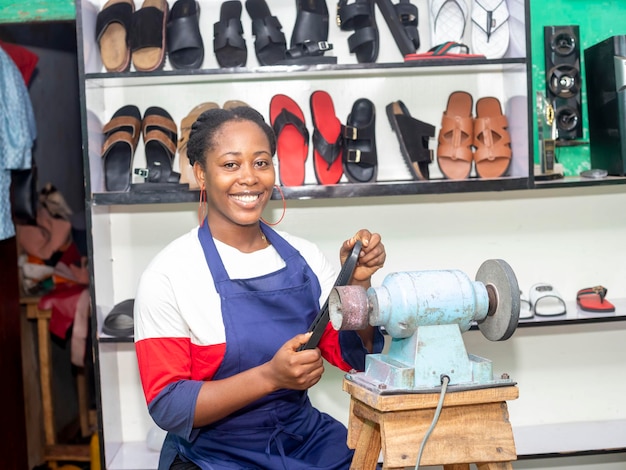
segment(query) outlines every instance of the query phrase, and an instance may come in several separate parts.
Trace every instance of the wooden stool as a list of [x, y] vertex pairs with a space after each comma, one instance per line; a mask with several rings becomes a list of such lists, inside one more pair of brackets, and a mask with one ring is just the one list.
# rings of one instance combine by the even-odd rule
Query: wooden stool
[[[56, 462], [65, 461], [89, 462], [91, 460], [90, 445], [64, 445], [56, 443], [56, 435], [54, 421], [54, 413], [52, 387], [52, 368], [49, 325], [52, 310], [42, 310], [38, 309], [39, 297], [26, 297], [20, 299], [21, 304], [26, 308], [26, 319], [37, 321], [37, 329], [39, 360], [40, 388], [41, 394], [45, 445], [44, 454], [44, 460], [48, 462], [51, 468], [57, 468]], [[91, 435], [88, 404], [86, 376], [82, 372], [77, 375], [77, 385], [80, 425], [83, 436]]]
[[[420, 465], [443, 465], [445, 470], [468, 470], [473, 462], [480, 470], [512, 469], [511, 462], [517, 459], [513, 435], [506, 400], [518, 399], [519, 393], [517, 386], [507, 386], [467, 391], [447, 392], [439, 419], [424, 448]], [[376, 468], [381, 449], [383, 454], [383, 470], [402, 469], [415, 466], [421, 442], [433, 420], [440, 393], [423, 393], [388, 395], [378, 394], [344, 378], [343, 389], [351, 395], [348, 435], [348, 447], [355, 450], [351, 470], [372, 470]]]

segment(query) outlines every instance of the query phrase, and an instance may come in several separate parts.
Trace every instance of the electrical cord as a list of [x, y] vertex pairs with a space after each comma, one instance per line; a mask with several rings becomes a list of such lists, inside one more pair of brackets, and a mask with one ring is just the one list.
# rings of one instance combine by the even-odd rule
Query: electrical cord
[[419, 466], [424, 448], [426, 443], [438, 421], [442, 409], [445, 396], [450, 378], [446, 375], [441, 376], [442, 386], [440, 396], [435, 413], [433, 420], [430, 426], [425, 434], [420, 447], [415, 467], [415, 470], [419, 470]]

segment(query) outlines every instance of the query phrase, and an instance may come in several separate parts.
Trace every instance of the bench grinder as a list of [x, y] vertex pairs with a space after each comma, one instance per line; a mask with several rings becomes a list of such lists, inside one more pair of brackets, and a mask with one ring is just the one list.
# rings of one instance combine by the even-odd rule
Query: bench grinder
[[388, 274], [380, 287], [343, 286], [334, 288], [329, 297], [329, 309], [330, 321], [336, 330], [359, 330], [369, 325], [381, 327], [392, 338], [386, 352], [366, 355], [365, 371], [347, 374], [346, 378], [379, 393], [424, 393], [440, 388], [443, 376], [449, 376], [449, 390], [476, 389], [512, 385], [512, 381], [506, 376], [494, 378], [491, 360], [467, 353], [462, 336], [475, 323], [483, 335], [492, 342], [509, 339], [518, 325], [520, 306], [520, 292], [515, 274], [505, 260], [486, 260], [478, 270], [474, 282], [460, 270], [443, 270], [400, 272]]

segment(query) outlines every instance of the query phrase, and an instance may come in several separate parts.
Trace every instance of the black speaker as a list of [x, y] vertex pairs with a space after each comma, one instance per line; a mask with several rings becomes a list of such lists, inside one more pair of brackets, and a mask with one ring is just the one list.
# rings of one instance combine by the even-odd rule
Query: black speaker
[[591, 163], [591, 167], [607, 170], [610, 175], [622, 176], [626, 175], [626, 35], [611, 37], [584, 50], [586, 77], [586, 82]]
[[582, 84], [580, 61], [579, 27], [574, 25], [566, 26], [544, 26], [544, 34], [546, 81], [546, 95], [548, 100], [554, 107], [557, 132], [557, 140], [569, 140], [582, 138], [581, 88]]

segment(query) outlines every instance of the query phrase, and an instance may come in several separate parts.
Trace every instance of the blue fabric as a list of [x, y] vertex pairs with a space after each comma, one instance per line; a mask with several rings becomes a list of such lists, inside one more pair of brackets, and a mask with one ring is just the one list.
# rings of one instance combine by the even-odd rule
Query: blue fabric
[[15, 228], [12, 221], [10, 199], [11, 169], [27, 169], [31, 167], [32, 152], [31, 152], [36, 133], [35, 119], [29, 94], [23, 77], [16, 65], [4, 50], [0, 47], [0, 241], [15, 236]]
[[[184, 460], [193, 462], [204, 470], [251, 469], [280, 470], [348, 470], [354, 453], [347, 446], [347, 430], [340, 422], [314, 408], [310, 402], [306, 391], [280, 390], [252, 403], [235, 413], [215, 423], [201, 428], [192, 441], [168, 434], [162, 450], [159, 469], [168, 470], [177, 454]], [[214, 378], [223, 379], [266, 362], [271, 359], [280, 346], [297, 334], [306, 330], [317, 314], [321, 289], [317, 278], [301, 255], [281, 237], [267, 226], [262, 226], [263, 233], [287, 264], [285, 268], [261, 277], [243, 280], [231, 280], [222, 263], [209, 230], [205, 223], [199, 231], [199, 238], [221, 299], [227, 346], [223, 361]]]

